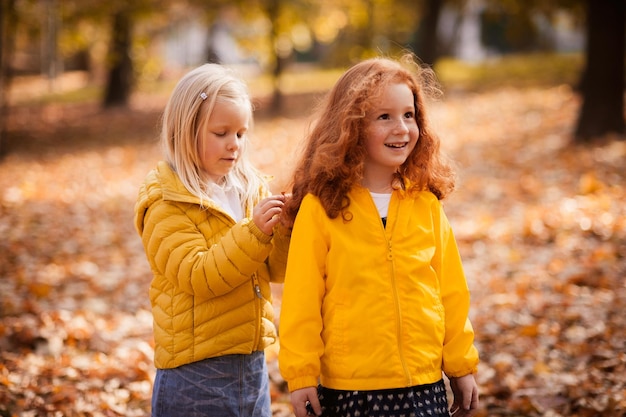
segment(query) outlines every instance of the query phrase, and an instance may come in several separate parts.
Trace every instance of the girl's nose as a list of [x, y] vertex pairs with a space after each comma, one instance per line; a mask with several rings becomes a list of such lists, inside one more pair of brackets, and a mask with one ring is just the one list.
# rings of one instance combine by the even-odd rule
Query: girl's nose
[[240, 140], [241, 140], [237, 135], [233, 135], [230, 139], [227, 144], [227, 149], [230, 151], [234, 151], [239, 149], [240, 145]]
[[400, 133], [404, 134], [409, 132], [409, 128], [406, 120], [401, 119], [395, 124], [394, 129], [394, 130], [396, 133]]

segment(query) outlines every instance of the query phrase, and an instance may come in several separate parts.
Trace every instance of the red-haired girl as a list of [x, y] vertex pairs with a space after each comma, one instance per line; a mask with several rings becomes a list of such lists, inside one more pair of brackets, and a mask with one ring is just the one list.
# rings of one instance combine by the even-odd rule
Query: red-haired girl
[[468, 315], [470, 296], [454, 234], [439, 202], [454, 189], [454, 173], [440, 152], [439, 141], [427, 121], [424, 95], [433, 71], [419, 66], [411, 54], [400, 59], [374, 58], [355, 65], [342, 75], [323, 103], [294, 176], [291, 201], [286, 201], [283, 216], [294, 221], [281, 310], [279, 366], [289, 388], [296, 417], [313, 414], [328, 416], [449, 416], [443, 372], [449, 377], [454, 398], [451, 410], [454, 416], [470, 416], [478, 406], [478, 391], [474, 376], [479, 360]]

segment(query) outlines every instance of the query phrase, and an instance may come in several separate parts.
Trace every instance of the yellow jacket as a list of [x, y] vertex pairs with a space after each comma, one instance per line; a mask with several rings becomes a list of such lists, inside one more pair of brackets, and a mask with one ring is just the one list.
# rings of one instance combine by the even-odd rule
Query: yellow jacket
[[403, 191], [394, 191], [391, 198], [386, 228], [384, 228], [368, 189], [358, 187], [349, 193], [352, 221], [346, 222], [340, 217], [329, 220], [317, 198], [309, 194], [304, 198], [293, 228], [279, 323], [280, 342], [279, 367], [291, 391], [320, 383], [326, 387], [341, 390], [371, 390], [406, 387], [436, 382], [442, 378], [442, 369], [448, 376], [457, 377], [476, 372], [479, 354], [473, 344], [474, 333], [468, 318], [469, 293], [454, 235], [440, 203], [431, 192], [421, 192], [412, 198]]
[[263, 349], [276, 341], [270, 282], [283, 282], [289, 241], [288, 234], [275, 232], [273, 237], [265, 234], [248, 218], [237, 223], [218, 206], [209, 200], [208, 207], [201, 208], [197, 197], [188, 192], [166, 162], [159, 162], [157, 168], [148, 174], [140, 190], [135, 209], [135, 226], [141, 238], [154, 276], [149, 291], [154, 321], [155, 355], [154, 360], [157, 368], [172, 368], [207, 358], [230, 354], [246, 354]]

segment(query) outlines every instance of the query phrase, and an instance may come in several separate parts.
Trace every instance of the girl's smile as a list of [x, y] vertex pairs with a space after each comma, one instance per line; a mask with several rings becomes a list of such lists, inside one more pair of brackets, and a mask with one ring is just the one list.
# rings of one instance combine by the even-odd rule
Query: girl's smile
[[385, 146], [392, 148], [403, 148], [407, 146], [408, 144], [408, 142], [404, 142], [402, 143], [395, 143], [385, 144]]

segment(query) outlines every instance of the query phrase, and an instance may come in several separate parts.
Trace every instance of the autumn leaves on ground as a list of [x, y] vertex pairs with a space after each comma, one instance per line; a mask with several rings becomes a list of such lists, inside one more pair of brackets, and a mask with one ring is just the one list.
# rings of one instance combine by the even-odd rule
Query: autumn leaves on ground
[[[481, 93], [455, 92], [430, 105], [431, 119], [459, 170], [458, 190], [444, 204], [460, 245], [472, 294], [472, 316], [482, 360], [477, 378], [481, 388], [481, 416], [626, 416], [626, 192], [626, 142], [610, 137], [595, 145], [575, 146], [569, 140], [581, 102], [568, 86], [496, 88]], [[166, 97], [143, 94], [135, 96], [130, 110], [101, 111], [96, 103], [21, 105], [11, 110], [5, 156], [0, 165], [0, 416], [148, 416], [153, 374], [151, 317], [147, 295], [150, 272], [131, 220], [137, 186], [159, 157], [156, 141], [158, 118]], [[288, 116], [272, 117], [261, 107], [257, 116], [253, 157], [259, 168], [275, 176], [274, 188], [281, 190], [308, 119], [312, 97], [288, 101]], [[276, 368], [276, 349], [268, 350], [275, 416], [289, 416], [288, 399]], [[276, 288], [276, 309], [280, 308], [280, 288]]]

